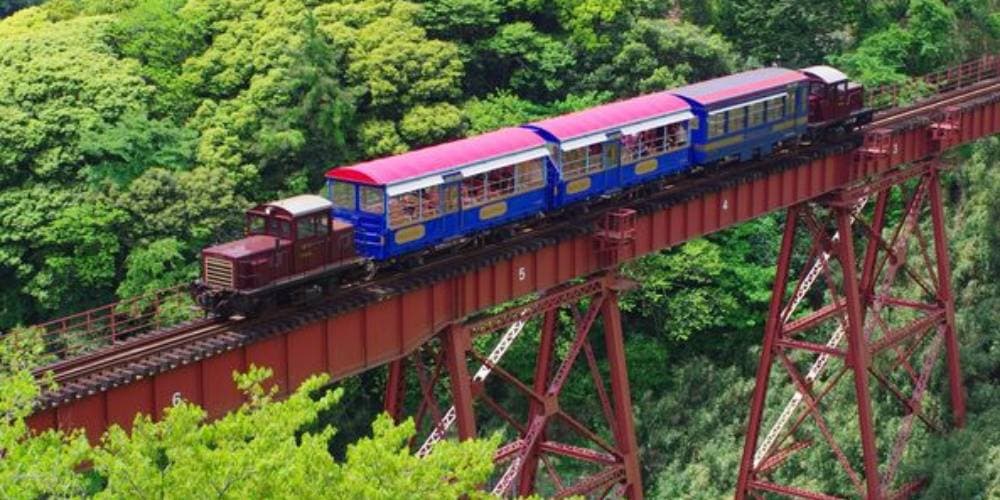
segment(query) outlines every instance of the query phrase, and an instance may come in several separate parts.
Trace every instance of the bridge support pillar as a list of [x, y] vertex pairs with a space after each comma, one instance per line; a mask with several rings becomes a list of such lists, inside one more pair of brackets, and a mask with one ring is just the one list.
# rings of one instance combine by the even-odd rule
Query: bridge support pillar
[[[741, 463], [735, 498], [775, 493], [805, 498], [859, 496], [871, 499], [907, 496], [922, 485], [921, 478], [897, 478], [897, 473], [908, 442], [916, 432], [939, 433], [946, 427], [937, 419], [932, 398], [926, 397], [943, 348], [955, 426], [963, 425], [964, 408], [939, 178], [940, 163], [933, 161], [890, 173], [855, 189], [837, 192], [813, 204], [795, 205], [788, 210]], [[816, 478], [783, 475], [777, 472], [800, 453], [822, 454], [840, 465], [835, 473]], [[875, 426], [875, 415], [884, 418], [896, 410], [903, 413], [893, 435], [876, 435], [890, 428], [885, 423]], [[808, 246], [809, 250], [797, 280], [791, 279], [794, 265], [801, 261], [794, 253]], [[883, 404], [874, 412], [872, 393], [877, 389]], [[931, 224], [921, 224], [921, 215], [929, 204]], [[775, 400], [788, 401], [783, 407], [772, 404]], [[832, 410], [851, 405], [853, 411]], [[811, 491], [806, 484], [828, 491]], [[890, 407], [883, 401], [895, 400]]]
[[[408, 357], [406, 367], [413, 367], [422, 397], [414, 415], [418, 428], [418, 456], [432, 453], [434, 444], [450, 435], [456, 426], [458, 439], [489, 435], [503, 427], [513, 439], [499, 448], [494, 458], [497, 468], [496, 477], [487, 485], [498, 495], [529, 494], [539, 491], [557, 497], [579, 495], [602, 497], [612, 493], [641, 499], [642, 489], [624, 351], [624, 339], [616, 294], [629, 283], [610, 273], [601, 273], [579, 283], [561, 285], [540, 295], [537, 299], [497, 314], [449, 326], [434, 341]], [[559, 396], [572, 376], [575, 389], [593, 391], [603, 420], [594, 421], [594, 402], [565, 401]], [[536, 361], [529, 371], [520, 363], [502, 363], [505, 352], [517, 345], [522, 354], [533, 353]], [[386, 402], [398, 401], [401, 409], [404, 397], [389, 398], [403, 380], [402, 369], [391, 364]], [[575, 461], [574, 478], [563, 478], [555, 468], [552, 458]], [[443, 412], [438, 396], [449, 393], [452, 407]], [[591, 345], [603, 336], [604, 360]], [[470, 373], [470, 364], [479, 368]]]

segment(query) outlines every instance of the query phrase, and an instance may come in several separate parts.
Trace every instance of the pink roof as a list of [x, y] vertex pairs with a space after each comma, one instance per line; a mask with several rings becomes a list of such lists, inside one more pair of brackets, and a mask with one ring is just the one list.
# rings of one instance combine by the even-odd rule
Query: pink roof
[[334, 168], [327, 172], [326, 177], [330, 179], [380, 186], [388, 185], [414, 179], [495, 158], [524, 151], [545, 145], [545, 141], [535, 133], [529, 130], [517, 128], [506, 128], [476, 136], [437, 145], [389, 157], [374, 160], [350, 166]]
[[561, 141], [607, 130], [617, 127], [670, 114], [675, 112], [689, 110], [690, 106], [684, 100], [665, 92], [659, 92], [607, 104], [530, 124], [551, 134]]
[[731, 75], [690, 85], [671, 91], [671, 93], [688, 98], [704, 106], [710, 106], [734, 98], [772, 89], [776, 87], [782, 87], [790, 83], [808, 81], [807, 77], [800, 72], [776, 67], [768, 67]]

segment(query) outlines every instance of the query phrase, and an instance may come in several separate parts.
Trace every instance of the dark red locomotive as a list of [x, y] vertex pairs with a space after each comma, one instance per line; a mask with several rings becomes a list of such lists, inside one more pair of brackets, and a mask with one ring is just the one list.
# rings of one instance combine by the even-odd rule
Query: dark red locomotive
[[365, 261], [355, 255], [354, 227], [349, 223], [331, 218], [331, 202], [317, 195], [301, 195], [257, 206], [246, 213], [245, 238], [206, 248], [202, 253], [202, 279], [195, 283], [193, 292], [200, 306], [221, 315], [258, 309], [274, 291], [310, 282], [320, 289], [338, 285], [346, 271], [360, 267]]
[[864, 99], [864, 88], [860, 83], [850, 81], [847, 75], [835, 68], [828, 66], [813, 66], [800, 71], [809, 78], [809, 122], [811, 127], [822, 130], [834, 126], [850, 128], [865, 124], [871, 121], [874, 111], [865, 108]]

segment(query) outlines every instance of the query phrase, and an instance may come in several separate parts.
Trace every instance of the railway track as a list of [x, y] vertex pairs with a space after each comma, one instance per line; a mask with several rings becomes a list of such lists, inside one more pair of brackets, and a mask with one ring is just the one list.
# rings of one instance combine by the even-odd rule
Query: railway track
[[920, 117], [934, 111], [939, 111], [949, 106], [981, 97], [1000, 92], [1000, 77], [982, 81], [975, 85], [955, 90], [938, 96], [932, 101], [919, 102], [907, 107], [895, 108], [882, 113], [877, 113], [873, 122], [867, 125], [864, 129], [871, 130], [888, 127]]
[[[259, 318], [236, 320], [209, 319], [192, 322], [131, 338], [82, 356], [58, 361], [37, 371], [51, 372], [59, 388], [42, 395], [37, 405], [43, 408], [112, 387], [217, 353], [226, 351], [296, 327], [357, 308], [483, 267], [497, 261], [555, 244], [563, 240], [592, 232], [596, 221], [609, 210], [620, 207], [630, 207], [646, 212], [678, 203], [725, 186], [743, 182], [796, 166], [821, 156], [843, 153], [861, 146], [862, 137], [860, 133], [831, 144], [819, 144], [756, 162], [708, 170], [682, 179], [669, 178], [657, 183], [658, 190], [646, 190], [647, 196], [609, 198], [590, 205], [587, 212], [566, 214], [549, 221], [543, 227], [531, 228], [499, 244], [452, 255], [442, 255], [418, 268], [383, 272], [370, 281], [345, 287], [315, 302], [293, 306]], [[861, 132], [898, 126], [957, 103], [1000, 92], [1000, 79], [995, 79], [954, 91], [933, 102], [925, 102], [891, 112], [879, 114]]]

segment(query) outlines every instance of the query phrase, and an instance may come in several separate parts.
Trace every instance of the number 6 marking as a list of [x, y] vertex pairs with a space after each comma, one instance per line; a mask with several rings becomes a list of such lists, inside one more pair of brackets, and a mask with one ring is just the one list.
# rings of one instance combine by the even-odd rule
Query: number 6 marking
[[181, 404], [183, 402], [183, 398], [181, 392], [175, 392], [172, 396], [171, 401], [173, 406], [177, 406]]
[[525, 267], [519, 267], [518, 270], [518, 281], [525, 281], [527, 276], [526, 270]]

